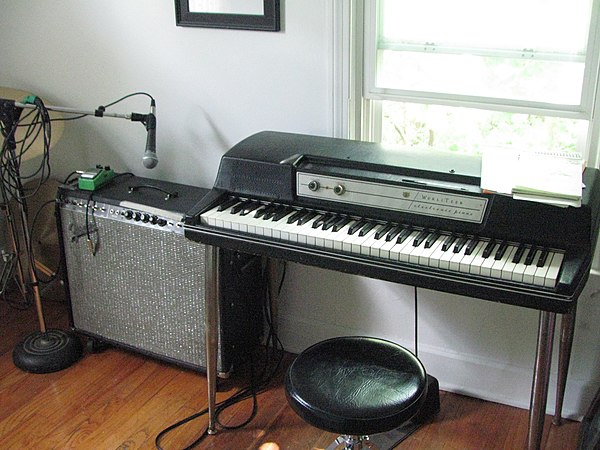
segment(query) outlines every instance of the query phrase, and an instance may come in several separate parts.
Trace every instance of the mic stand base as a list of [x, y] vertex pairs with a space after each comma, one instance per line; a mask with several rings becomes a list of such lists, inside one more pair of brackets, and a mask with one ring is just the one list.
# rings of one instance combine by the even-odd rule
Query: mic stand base
[[72, 365], [80, 359], [83, 353], [83, 347], [78, 337], [73, 334], [57, 329], [49, 329], [44, 332], [40, 331], [34, 332], [25, 337], [13, 350], [13, 363], [21, 370], [33, 373], [41, 374], [54, 372], [62, 370]]

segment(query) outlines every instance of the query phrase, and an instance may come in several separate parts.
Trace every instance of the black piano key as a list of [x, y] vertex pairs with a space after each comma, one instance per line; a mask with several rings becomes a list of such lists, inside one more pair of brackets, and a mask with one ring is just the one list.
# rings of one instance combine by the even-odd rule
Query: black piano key
[[282, 211], [285, 207], [280, 205], [272, 205], [272, 206], [269, 210], [265, 212], [263, 216], [263, 220], [269, 220], [273, 218], [276, 214]]
[[414, 239], [412, 244], [415, 248], [421, 245], [425, 239], [429, 236], [430, 232], [431, 231], [426, 230], [422, 230]]
[[461, 236], [463, 237], [459, 237], [456, 242], [453, 249], [453, 253], [460, 253], [464, 247], [468, 240], [469, 239], [465, 236]]
[[488, 258], [491, 254], [496, 245], [496, 241], [492, 239], [492, 240], [489, 241], [484, 250], [482, 254], [483, 259], [484, 258]]
[[240, 200], [237, 198], [231, 197], [233, 198], [231, 198], [220, 204], [217, 210], [220, 212], [225, 210], [239, 202]]
[[476, 237], [472, 237], [466, 245], [465, 251], [465, 255], [471, 255], [474, 250], [479, 242], [479, 239]]
[[393, 225], [388, 225], [390, 224], [386, 225], [381, 225], [377, 232], [375, 233], [374, 238], [377, 240], [381, 239], [384, 236], [393, 228]]
[[274, 214], [272, 220], [275, 222], [280, 220], [284, 217], [288, 215], [294, 209], [288, 206], [284, 206]]
[[359, 220], [350, 226], [348, 230], [348, 234], [351, 235], [352, 235], [363, 227], [367, 222], [366, 220], [363, 219]]
[[254, 218], [258, 219], [262, 217], [271, 210], [272, 210], [274, 206], [272, 205], [265, 205], [255, 211]]
[[230, 211], [231, 214], [238, 214], [249, 201], [247, 200], [248, 201], [244, 201], [240, 202], [232, 207]]
[[446, 251], [450, 248], [457, 238], [457, 236], [451, 235], [449, 235], [445, 240], [443, 244], [442, 245], [442, 251]]
[[368, 222], [360, 229], [359, 234], [359, 236], [364, 236], [375, 227], [376, 223], [374, 222]]
[[512, 263], [518, 264], [521, 260], [525, 252], [526, 248], [525, 244], [520, 244], [515, 253], [512, 260]]
[[497, 261], [503, 258], [503, 257], [505, 253], [508, 248], [508, 243], [505, 241], [501, 243], [494, 257], [495, 260]]
[[301, 226], [305, 224], [315, 217], [318, 214], [314, 211], [309, 211], [308, 214], [306, 214], [299, 219], [298, 221], [298, 225]]
[[312, 228], [316, 229], [323, 225], [324, 223], [330, 219], [331, 215], [330, 213], [326, 213], [324, 214], [323, 214], [315, 220], [312, 224]]
[[432, 245], [437, 241], [441, 234], [439, 231], [434, 231], [428, 236], [425, 242], [425, 248], [431, 248]]
[[249, 204], [244, 207], [240, 213], [241, 216], [244, 216], [257, 209], [263, 205], [260, 202], [252, 201]]
[[348, 217], [343, 217], [340, 219], [333, 225], [332, 230], [333, 232], [337, 232], [338, 231], [346, 225], [352, 220]]
[[323, 230], [326, 231], [332, 228], [340, 219], [340, 217], [336, 215], [332, 215], [330, 219], [326, 221], [323, 225]]
[[403, 228], [398, 235], [398, 237], [396, 243], [398, 243], [399, 244], [404, 242], [412, 232], [413, 230], [410, 228]]
[[287, 223], [290, 224], [299, 220], [305, 215], [309, 213], [309, 210], [308, 210], [300, 209], [302, 210], [298, 210], [287, 219]]
[[405, 227], [399, 226], [395, 226], [386, 236], [385, 238], [386, 242], [390, 242], [391, 241], [400, 233], [401, 233], [404, 228]]
[[542, 249], [541, 254], [539, 258], [537, 263], [537, 267], [544, 267], [544, 266], [546, 263], [549, 253], [548, 249]]
[[535, 256], [537, 249], [536, 247], [532, 246], [529, 251], [525, 259], [524, 265], [531, 265]]

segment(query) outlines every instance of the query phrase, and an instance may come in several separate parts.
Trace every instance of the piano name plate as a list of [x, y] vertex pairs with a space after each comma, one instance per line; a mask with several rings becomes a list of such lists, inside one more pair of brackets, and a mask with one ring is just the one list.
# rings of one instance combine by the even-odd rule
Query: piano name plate
[[427, 188], [427, 183], [422, 183], [423, 187], [416, 187], [421, 183], [411, 180], [415, 188], [339, 177], [334, 177], [301, 172], [297, 172], [296, 183], [296, 192], [299, 197], [312, 198], [377, 208], [381, 208], [396, 211], [481, 224], [485, 216], [488, 199], [486, 198], [443, 192]]

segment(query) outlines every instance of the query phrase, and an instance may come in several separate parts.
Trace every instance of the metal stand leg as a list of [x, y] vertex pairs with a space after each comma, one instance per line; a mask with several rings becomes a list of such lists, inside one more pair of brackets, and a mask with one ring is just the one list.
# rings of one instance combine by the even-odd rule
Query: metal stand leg
[[217, 382], [217, 362], [218, 340], [218, 301], [220, 297], [219, 286], [219, 248], [212, 246], [206, 246], [205, 287], [205, 332], [206, 354], [206, 366], [208, 397], [208, 434], [216, 434], [216, 419], [215, 414]]
[[553, 420], [553, 425], [560, 425], [562, 421], [562, 411], [567, 378], [571, 353], [575, 324], [576, 308], [570, 313], [562, 315], [561, 322], [561, 335], [559, 353], [557, 388], [555, 408], [555, 414]]
[[527, 450], [540, 450], [545, 416], [550, 370], [552, 357], [552, 349], [556, 317], [556, 313], [541, 311], [539, 322], [537, 348], [532, 388], [529, 419], [529, 425], [527, 445]]

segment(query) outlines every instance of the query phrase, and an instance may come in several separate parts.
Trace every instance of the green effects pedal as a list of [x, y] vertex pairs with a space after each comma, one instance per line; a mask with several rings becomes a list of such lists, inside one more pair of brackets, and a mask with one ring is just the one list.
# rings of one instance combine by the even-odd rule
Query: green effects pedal
[[114, 171], [108, 166], [97, 165], [96, 167], [87, 170], [81, 174], [79, 178], [78, 185], [79, 189], [83, 190], [94, 191], [112, 179], [115, 175]]

